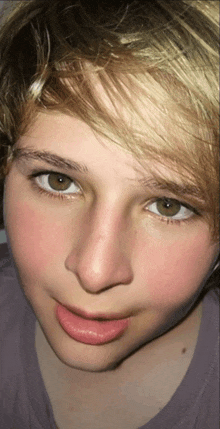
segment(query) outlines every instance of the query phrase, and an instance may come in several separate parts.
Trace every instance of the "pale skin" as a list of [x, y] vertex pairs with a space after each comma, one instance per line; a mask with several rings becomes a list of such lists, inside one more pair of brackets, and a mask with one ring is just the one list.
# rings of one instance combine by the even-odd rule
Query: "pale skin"
[[[182, 201], [196, 209], [196, 202], [186, 196], [182, 198], [167, 191], [143, 188], [138, 180], [149, 175], [147, 168], [141, 167], [131, 154], [95, 135], [88, 125], [72, 117], [56, 113], [40, 113], [28, 133], [19, 139], [16, 147], [49, 152], [87, 166], [89, 172], [80, 172], [64, 168], [53, 167], [43, 160], [28, 158], [15, 159], [6, 178], [4, 208], [7, 233], [24, 291], [33, 308], [37, 318], [36, 347], [43, 378], [53, 405], [58, 426], [67, 429], [74, 420], [74, 428], [79, 429], [84, 426], [109, 429], [140, 426], [155, 415], [168, 401], [180, 383], [190, 363], [196, 343], [202, 314], [202, 302], [184, 318], [200, 291], [201, 285], [217, 255], [218, 247], [212, 242], [209, 227], [203, 217], [182, 206], [177, 216], [182, 222], [166, 223], [167, 217], [159, 214], [153, 200], [165, 197]], [[97, 346], [81, 343], [69, 337], [62, 329], [55, 316], [55, 308], [58, 301], [90, 312], [115, 313], [131, 317], [129, 327], [120, 338], [107, 344]], [[49, 186], [45, 170], [67, 175], [71, 179], [68, 194], [62, 199], [49, 197], [54, 191]], [[146, 408], [143, 398], [130, 408], [137, 393], [137, 381], [148, 400], [148, 411], [140, 413], [140, 402]], [[97, 423], [97, 418], [106, 407], [107, 398], [123, 409], [125, 414], [107, 412]], [[48, 194], [39, 193], [27, 177], [38, 169], [45, 174], [34, 182], [47, 190]], [[83, 397], [86, 398], [89, 419], [87, 423], [84, 408], [73, 405]], [[178, 177], [164, 166], [164, 173], [168, 179], [179, 181]], [[155, 404], [149, 402], [149, 393], [154, 388]], [[172, 374], [169, 388], [166, 377]], [[118, 387], [128, 393], [121, 396]], [[182, 354], [183, 347], [189, 352]], [[130, 380], [131, 389], [126, 387]]]

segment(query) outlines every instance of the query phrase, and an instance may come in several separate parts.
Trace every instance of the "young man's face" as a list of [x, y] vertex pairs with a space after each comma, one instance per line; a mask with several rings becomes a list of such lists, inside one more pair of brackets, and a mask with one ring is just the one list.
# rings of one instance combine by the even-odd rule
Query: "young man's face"
[[[60, 114], [45, 114], [41, 113], [28, 133], [18, 141], [17, 147], [23, 150], [29, 149], [29, 155], [21, 151], [15, 160], [6, 179], [4, 207], [6, 228], [14, 258], [25, 293], [53, 350], [63, 362], [69, 366], [86, 370], [99, 371], [112, 368], [141, 346], [164, 332], [183, 317], [184, 311], [197, 294], [216, 256], [217, 246], [212, 244], [208, 226], [203, 217], [193, 212], [191, 208], [178, 204], [178, 200], [198, 209], [197, 201], [188, 195], [178, 196], [166, 190], [158, 189], [149, 173], [148, 169], [140, 166], [132, 155], [102, 139], [98, 139], [88, 126], [75, 118]], [[180, 179], [167, 167], [163, 167], [164, 176], [169, 180], [180, 183]], [[56, 164], [52, 154], [71, 161], [74, 166]], [[79, 172], [74, 163], [84, 165]], [[45, 157], [45, 151], [50, 153], [52, 157]], [[72, 312], [65, 310], [67, 306], [72, 307]], [[42, 176], [30, 178], [34, 173]], [[35, 157], [30, 155], [30, 151], [35, 151]], [[172, 200], [163, 201], [163, 196]]]

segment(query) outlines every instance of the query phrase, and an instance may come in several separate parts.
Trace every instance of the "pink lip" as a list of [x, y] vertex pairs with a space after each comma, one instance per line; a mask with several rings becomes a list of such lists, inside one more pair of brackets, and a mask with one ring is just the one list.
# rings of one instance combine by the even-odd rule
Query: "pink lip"
[[100, 314], [98, 315], [90, 315], [78, 309], [74, 311], [71, 307], [71, 310], [64, 306], [59, 303], [56, 308], [56, 316], [61, 326], [68, 335], [72, 338], [82, 343], [93, 345], [105, 344], [116, 339], [122, 335], [128, 327], [129, 323], [129, 318], [117, 318], [113, 315], [109, 316], [108, 317]]

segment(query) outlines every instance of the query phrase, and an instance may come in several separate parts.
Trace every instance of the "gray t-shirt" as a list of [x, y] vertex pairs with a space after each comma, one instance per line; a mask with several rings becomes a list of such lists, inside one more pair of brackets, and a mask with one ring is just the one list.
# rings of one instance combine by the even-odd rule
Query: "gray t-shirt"
[[[48, 395], [45, 388], [38, 363], [35, 347], [35, 334], [36, 318], [32, 309], [25, 297], [17, 279], [16, 271], [5, 243], [0, 248], [0, 336], [1, 342], [0, 365], [0, 429], [56, 429], [53, 412]], [[186, 374], [170, 401], [153, 419], [139, 429], [219, 429], [219, 347], [218, 343], [219, 335], [219, 300], [217, 290], [212, 290], [205, 295], [204, 300], [203, 313], [199, 335], [193, 358]]]

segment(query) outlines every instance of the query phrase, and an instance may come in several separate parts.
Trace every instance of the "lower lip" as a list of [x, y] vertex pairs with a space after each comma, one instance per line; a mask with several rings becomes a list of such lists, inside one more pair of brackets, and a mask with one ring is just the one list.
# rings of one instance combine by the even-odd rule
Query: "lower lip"
[[128, 327], [129, 319], [106, 320], [100, 321], [92, 319], [86, 319], [78, 315], [71, 312], [65, 307], [58, 303], [56, 310], [56, 315], [59, 322], [61, 326], [68, 335], [75, 340], [79, 342], [92, 345], [96, 345], [105, 344], [114, 340], [121, 336], [125, 331]]

